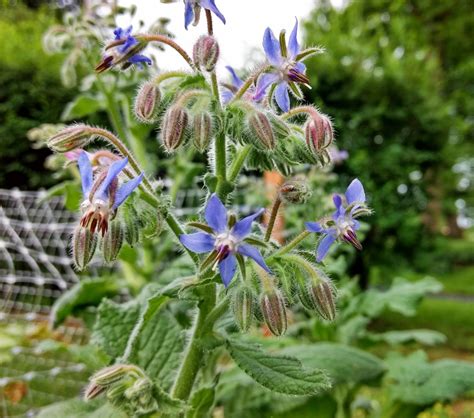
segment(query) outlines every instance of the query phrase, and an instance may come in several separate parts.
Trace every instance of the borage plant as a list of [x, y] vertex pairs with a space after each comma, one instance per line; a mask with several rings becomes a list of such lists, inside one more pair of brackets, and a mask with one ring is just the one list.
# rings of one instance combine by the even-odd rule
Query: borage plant
[[[333, 129], [329, 117], [310, 105], [292, 107], [290, 103], [303, 99], [301, 87], [310, 84], [303, 60], [322, 51], [314, 47], [302, 49], [298, 42], [298, 21], [294, 26], [287, 41], [285, 31], [276, 38], [271, 29], [265, 31], [262, 44], [267, 58], [243, 79], [230, 67], [231, 83], [218, 80], [216, 70], [220, 47], [213, 33], [213, 13], [225, 24], [225, 18], [212, 0], [185, 1], [185, 26], [198, 25], [200, 14], [205, 13], [208, 32], [197, 39], [191, 56], [177, 43], [166, 35], [153, 33], [133, 33], [132, 27], [115, 30], [96, 68], [97, 73], [152, 64], [145, 50], [150, 43], [166, 44], [181, 55], [189, 70], [157, 73], [139, 88], [133, 110], [139, 121], [159, 126], [158, 140], [170, 158], [190, 147], [207, 156], [209, 171], [202, 179], [207, 195], [203, 208], [203, 222], [192, 220], [184, 225], [175, 217], [172, 201], [142, 169], [137, 159], [122, 139], [107, 130], [82, 124], [66, 127], [48, 141], [50, 148], [77, 162], [82, 182], [81, 216], [72, 238], [73, 258], [78, 269], [85, 269], [99, 247], [106, 262], [116, 259], [125, 240], [132, 244], [153, 238], [138, 231], [163, 222], [195, 266], [193, 276], [178, 277], [166, 286], [146, 286], [137, 299], [122, 305], [106, 300], [100, 305], [92, 340], [109, 355], [112, 364], [93, 375], [85, 394], [86, 401], [105, 395], [112, 404], [129, 415], [158, 414], [162, 416], [204, 416], [212, 409], [215, 389], [226, 352], [245, 373], [271, 391], [298, 396], [315, 394], [330, 387], [331, 383], [323, 370], [306, 368], [295, 358], [268, 353], [244, 336], [255, 322], [263, 322], [272, 334], [280, 336], [287, 330], [290, 305], [300, 305], [329, 322], [336, 317], [336, 289], [321, 263], [333, 242], [342, 241], [362, 249], [356, 234], [359, 224], [356, 218], [369, 213], [362, 184], [355, 178], [344, 194], [334, 195], [335, 213], [323, 219], [307, 219], [306, 229], [284, 246], [271, 237], [279, 210], [284, 204], [304, 204], [310, 192], [304, 182], [290, 178], [280, 187], [265, 224], [259, 223], [264, 208], [238, 215], [229, 210], [242, 169], [277, 170], [288, 177], [302, 164], [326, 166], [330, 161], [329, 147], [333, 141]], [[318, 233], [321, 240], [313, 256], [298, 249], [311, 232]], [[107, 144], [107, 148], [85, 151], [95, 139]], [[190, 323], [183, 319], [182, 309], [195, 316]], [[233, 317], [235, 326], [223, 319]]]

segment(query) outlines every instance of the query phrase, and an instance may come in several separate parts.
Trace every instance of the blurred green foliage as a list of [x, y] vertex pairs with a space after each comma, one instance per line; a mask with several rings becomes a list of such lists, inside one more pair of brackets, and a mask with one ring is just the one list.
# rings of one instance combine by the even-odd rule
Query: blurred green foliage
[[[433, 268], [434, 257], [418, 257], [419, 253], [431, 254], [436, 243], [432, 237], [441, 233], [460, 236], [461, 232], [456, 226], [454, 200], [460, 197], [467, 199], [467, 189], [457, 189], [458, 176], [452, 169], [453, 165], [464, 161], [473, 144], [468, 141], [472, 129], [473, 89], [473, 28], [472, 3], [468, 1], [439, 2], [432, 0], [375, 0], [350, 2], [346, 8], [335, 9], [329, 1], [322, 0], [305, 23], [306, 43], [324, 46], [328, 52], [308, 62], [308, 72], [316, 75], [308, 97], [334, 118], [340, 148], [348, 150], [349, 158], [338, 170], [341, 187], [352, 178], [359, 177], [369, 193], [369, 202], [376, 212], [371, 221], [372, 228], [363, 244], [367, 247], [356, 262], [355, 271], [365, 276], [370, 265], [411, 266], [421, 270]], [[439, 270], [446, 269], [449, 265], [437, 263]]]
[[51, 175], [45, 175], [44, 160], [50, 153], [47, 149], [34, 150], [26, 136], [27, 131], [43, 123], [58, 121], [65, 105], [74, 95], [76, 91], [63, 88], [59, 80], [59, 68], [62, 60], [61, 56], [49, 56], [44, 53], [42, 47], [42, 36], [46, 29], [54, 23], [54, 16], [47, 7], [36, 10], [29, 9], [20, 2], [15, 5], [0, 5], [0, 38], [3, 40], [0, 45], [0, 160], [0, 187], [5, 188], [18, 187], [24, 189], [34, 189], [51, 186], [57, 182]]

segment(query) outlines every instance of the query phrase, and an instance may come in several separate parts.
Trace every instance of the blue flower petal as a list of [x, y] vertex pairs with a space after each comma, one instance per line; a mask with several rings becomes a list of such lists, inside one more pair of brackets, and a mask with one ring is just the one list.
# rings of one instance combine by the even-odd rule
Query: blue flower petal
[[225, 18], [222, 14], [217, 7], [215, 3], [215, 0], [201, 0], [200, 3], [201, 7], [202, 7], [209, 10], [217, 16], [224, 24], [226, 23], [226, 19]]
[[304, 74], [306, 71], [306, 65], [301, 62], [297, 62], [295, 65], [295, 67], [299, 72]]
[[147, 63], [145, 64], [150, 65], [152, 64], [152, 60], [150, 58], [140, 54], [136, 54], [128, 59], [129, 62], [135, 64], [137, 64], [141, 66], [142, 63]]
[[234, 95], [235, 94], [231, 91], [226, 89], [223, 89], [221, 92], [221, 97], [223, 104], [225, 104], [229, 103], [232, 99]]
[[276, 67], [280, 67], [282, 63], [282, 59], [280, 46], [279, 42], [274, 35], [271, 29], [267, 28], [265, 31], [263, 41], [263, 47], [267, 58], [270, 63]]
[[191, 0], [186, 0], [185, 3], [185, 28], [187, 31], [189, 24], [191, 24], [194, 19], [194, 12]]
[[196, 232], [198, 233], [186, 234], [180, 235], [179, 239], [182, 244], [188, 249], [196, 253], [205, 253], [214, 250], [215, 238], [209, 234], [202, 232]]
[[91, 164], [88, 156], [86, 152], [82, 151], [78, 159], [78, 167], [80, 172], [82, 187], [83, 194], [84, 196], [88, 195], [92, 187], [93, 181], [93, 173]]
[[236, 257], [231, 253], [219, 263], [219, 271], [223, 282], [226, 288], [228, 286], [235, 274], [236, 269], [237, 265]]
[[113, 210], [117, 209], [140, 184], [145, 174], [141, 173], [140, 175], [127, 182], [120, 186], [115, 196], [115, 200], [112, 208]]
[[279, 80], [279, 76], [277, 74], [273, 73], [263, 73], [258, 79], [255, 94], [253, 98], [256, 102], [257, 101], [261, 100], [266, 93], [267, 88], [272, 84], [278, 81]]
[[317, 233], [321, 233], [327, 231], [317, 222], [306, 222], [305, 225], [307, 230], [311, 232]]
[[97, 190], [95, 194], [96, 197], [103, 200], [107, 200], [107, 193], [108, 189], [112, 182], [126, 166], [128, 163], [128, 157], [123, 159], [119, 160], [110, 165], [106, 176], [104, 180]]
[[205, 217], [206, 221], [211, 228], [217, 233], [224, 232], [227, 228], [227, 211], [225, 207], [219, 198], [216, 194], [212, 194], [206, 206], [205, 211]]
[[240, 239], [242, 239], [250, 234], [253, 221], [260, 216], [266, 210], [262, 208], [254, 214], [248, 216], [237, 222], [233, 227], [231, 233], [234, 236]]
[[366, 199], [364, 189], [362, 184], [358, 179], [354, 179], [350, 184], [347, 189], [345, 194], [346, 198], [348, 204], [351, 204], [355, 202], [364, 203]]
[[335, 241], [336, 237], [330, 234], [327, 234], [321, 241], [319, 244], [317, 251], [317, 256], [316, 258], [318, 262], [321, 262], [327, 254], [331, 246]]
[[234, 69], [230, 66], [229, 66], [224, 67], [228, 70], [231, 75], [232, 79], [232, 83], [236, 88], [240, 88], [243, 84], [243, 82], [240, 78], [236, 73]]
[[290, 101], [288, 91], [288, 84], [285, 82], [280, 82], [275, 90], [275, 98], [278, 105], [281, 110], [285, 112], [288, 112], [290, 108]]
[[119, 52], [123, 54], [129, 49], [135, 45], [139, 43], [138, 42], [133, 36], [128, 36], [126, 39], [124, 44], [123, 44], [118, 48]]
[[270, 269], [266, 264], [263, 258], [258, 249], [251, 245], [247, 244], [241, 244], [236, 251], [243, 255], [251, 258], [266, 271], [269, 273], [271, 273]]
[[300, 51], [300, 47], [298, 43], [297, 37], [298, 25], [298, 21], [297, 18], [293, 29], [290, 35], [288, 43], [288, 51], [289, 55], [288, 57], [293, 60]]

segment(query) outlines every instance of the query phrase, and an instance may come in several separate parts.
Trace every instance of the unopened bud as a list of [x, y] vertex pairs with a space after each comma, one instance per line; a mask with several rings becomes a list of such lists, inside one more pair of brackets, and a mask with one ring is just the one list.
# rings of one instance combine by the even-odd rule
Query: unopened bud
[[219, 53], [220, 49], [217, 40], [213, 36], [209, 35], [203, 35], [198, 39], [193, 48], [193, 60], [197, 68], [201, 70], [202, 69], [208, 72], [212, 72], [214, 70], [219, 57]]
[[47, 143], [48, 147], [55, 152], [62, 153], [85, 147], [93, 138], [92, 129], [90, 126], [83, 124], [76, 124], [67, 127], [61, 130], [49, 139]]
[[311, 196], [311, 192], [308, 188], [307, 184], [303, 181], [294, 180], [285, 182], [279, 189], [279, 196], [282, 201], [286, 203], [293, 204], [298, 204], [305, 203], [310, 196]]
[[202, 112], [195, 115], [193, 121], [192, 133], [192, 137], [193, 143], [197, 150], [202, 153], [202, 152], [206, 151], [212, 138], [213, 130], [213, 125], [211, 116], [206, 112]]
[[106, 389], [106, 387], [97, 384], [93, 382], [91, 382], [86, 388], [84, 394], [84, 400], [88, 401], [94, 399], [103, 393]]
[[110, 262], [115, 261], [118, 255], [123, 244], [124, 238], [124, 233], [122, 225], [119, 220], [115, 220], [109, 223], [109, 227], [102, 239], [102, 250], [104, 258], [106, 262]]
[[250, 287], [246, 286], [240, 287], [234, 292], [232, 302], [232, 309], [236, 323], [242, 332], [247, 332], [249, 329], [253, 321], [255, 310], [255, 297], [254, 293]]
[[319, 280], [313, 279], [309, 280], [297, 290], [302, 304], [306, 309], [315, 311], [324, 319], [328, 321], [333, 321], [336, 316], [336, 292], [331, 280], [323, 272], [319, 271], [321, 277]]
[[79, 225], [75, 228], [72, 239], [72, 245], [73, 259], [76, 266], [79, 270], [83, 270], [88, 264], [91, 260], [95, 252], [97, 245], [97, 236], [88, 229], [83, 227]]
[[256, 111], [248, 118], [249, 126], [253, 134], [257, 137], [259, 145], [261, 145], [264, 149], [269, 150], [273, 150], [276, 144], [275, 137], [272, 126], [268, 117], [262, 112]]
[[90, 378], [91, 382], [101, 386], [107, 386], [112, 384], [122, 379], [127, 375], [130, 370], [130, 366], [122, 364], [117, 364], [101, 369]]
[[188, 123], [188, 114], [185, 108], [175, 105], [174, 105], [169, 108], [164, 117], [162, 127], [162, 132], [161, 132], [163, 144], [165, 148], [168, 152], [172, 152], [178, 148], [182, 144], [185, 137], [185, 133]]
[[315, 112], [306, 123], [304, 128], [305, 130], [305, 136], [307, 145], [313, 154], [319, 155], [324, 150], [330, 146], [334, 138], [333, 128], [331, 122], [328, 117], [319, 113]]
[[153, 123], [156, 117], [158, 108], [161, 98], [161, 93], [159, 87], [155, 85], [152, 81], [148, 81], [143, 84], [139, 90], [135, 99], [134, 107], [134, 111], [137, 118], [143, 122], [148, 123]]
[[263, 293], [260, 300], [260, 308], [264, 318], [265, 322], [272, 334], [279, 336], [283, 335], [286, 331], [287, 327], [287, 316], [284, 298], [279, 289], [272, 289]]
[[129, 205], [122, 210], [125, 227], [125, 239], [129, 245], [133, 247], [135, 245], [140, 241], [140, 226], [138, 220], [138, 214], [133, 206]]

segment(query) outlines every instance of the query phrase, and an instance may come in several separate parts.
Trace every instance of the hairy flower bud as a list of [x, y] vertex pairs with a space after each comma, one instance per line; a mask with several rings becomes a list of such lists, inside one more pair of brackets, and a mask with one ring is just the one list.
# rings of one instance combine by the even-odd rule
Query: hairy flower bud
[[279, 191], [279, 196], [282, 201], [289, 204], [298, 204], [305, 203], [311, 195], [311, 191], [309, 190], [307, 184], [303, 181], [293, 180], [285, 182], [280, 188]]
[[333, 141], [334, 135], [331, 122], [327, 116], [316, 112], [314, 112], [304, 126], [306, 142], [308, 147], [314, 154], [319, 155], [321, 152], [329, 147]]
[[123, 244], [124, 238], [124, 233], [121, 222], [119, 220], [115, 220], [109, 223], [109, 227], [102, 240], [102, 250], [104, 258], [106, 262], [110, 262], [115, 261], [118, 255]]
[[95, 252], [97, 245], [97, 236], [88, 229], [83, 227], [79, 225], [75, 228], [72, 239], [72, 245], [73, 259], [76, 266], [79, 270], [83, 270], [88, 264], [91, 260]]
[[268, 117], [262, 112], [258, 111], [252, 113], [248, 121], [250, 129], [257, 138], [259, 143], [264, 149], [269, 150], [273, 150], [276, 144], [275, 137], [272, 126]]
[[139, 90], [135, 99], [134, 110], [136, 117], [140, 120], [145, 123], [153, 123], [155, 120], [159, 103], [161, 99], [161, 93], [159, 87], [155, 85], [152, 81], [148, 81], [143, 84]]
[[260, 301], [260, 308], [264, 318], [265, 322], [272, 334], [279, 336], [283, 335], [286, 331], [287, 327], [287, 316], [284, 298], [279, 289], [273, 289], [264, 292], [261, 296]]
[[202, 152], [206, 151], [212, 138], [213, 130], [213, 125], [211, 116], [206, 112], [202, 112], [195, 115], [193, 119], [192, 136], [193, 143], [197, 150], [202, 153]]
[[193, 60], [197, 68], [200, 70], [202, 69], [208, 72], [214, 71], [217, 61], [218, 61], [220, 49], [217, 40], [213, 36], [209, 35], [203, 35], [198, 39], [193, 48]]
[[177, 105], [174, 105], [169, 108], [164, 117], [163, 121], [161, 134], [164, 147], [169, 152], [175, 151], [182, 143], [185, 137], [185, 133], [188, 123], [188, 114], [185, 108]]
[[106, 387], [104, 386], [99, 385], [93, 382], [91, 382], [86, 388], [84, 392], [84, 400], [88, 401], [94, 399], [99, 396], [106, 391]]
[[128, 244], [133, 247], [140, 241], [140, 227], [139, 223], [137, 219], [138, 215], [135, 208], [131, 205], [123, 209], [123, 217], [125, 228], [125, 239]]
[[315, 311], [324, 319], [328, 321], [333, 321], [336, 316], [336, 291], [332, 282], [323, 271], [317, 270], [319, 278], [308, 279], [307, 282], [299, 287], [298, 292], [299, 298], [302, 304], [306, 309]]
[[49, 139], [47, 143], [48, 147], [54, 152], [63, 153], [79, 148], [85, 147], [93, 138], [92, 129], [90, 126], [83, 124], [76, 124], [67, 127], [61, 130]]
[[247, 332], [251, 325], [254, 317], [255, 309], [255, 297], [254, 293], [250, 287], [246, 286], [241, 286], [234, 292], [232, 302], [232, 309], [234, 316], [234, 318], [239, 328], [243, 332]]
[[127, 375], [130, 370], [130, 366], [122, 364], [116, 364], [111, 366], [103, 368], [94, 374], [90, 379], [91, 382], [101, 386], [107, 386], [112, 384], [122, 379]]

